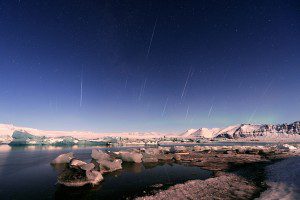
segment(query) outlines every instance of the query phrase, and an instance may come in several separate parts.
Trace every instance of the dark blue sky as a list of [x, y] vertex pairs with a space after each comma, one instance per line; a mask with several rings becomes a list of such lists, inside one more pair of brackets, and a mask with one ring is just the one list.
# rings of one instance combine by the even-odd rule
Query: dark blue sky
[[57, 1], [1, 0], [0, 5], [0, 123], [10, 123], [44, 129], [70, 129], [100, 131], [181, 131], [188, 128], [217, 127], [240, 123], [278, 123], [299, 120], [300, 94], [300, 1], [294, 1], [141, 1]]

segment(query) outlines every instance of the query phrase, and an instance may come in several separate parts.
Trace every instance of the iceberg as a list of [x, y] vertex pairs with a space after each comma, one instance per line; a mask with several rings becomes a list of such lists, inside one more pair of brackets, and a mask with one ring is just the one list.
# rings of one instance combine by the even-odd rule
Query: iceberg
[[87, 163], [89, 164], [84, 164], [80, 166], [80, 170], [81, 169], [85, 171], [89, 171], [94, 169], [95, 167], [96, 166], [92, 163]]
[[89, 181], [90, 184], [95, 185], [102, 181], [104, 179], [101, 173], [98, 171], [90, 170], [92, 171], [86, 171], [86, 176]]
[[78, 159], [74, 158], [73, 154], [71, 151], [70, 153], [62, 154], [55, 158], [51, 163], [52, 164], [64, 164], [69, 163], [69, 164], [65, 170], [58, 176], [58, 183], [71, 187], [78, 187], [83, 186], [87, 184], [91, 184], [93, 185], [97, 184], [104, 179], [100, 171], [96, 171], [95, 168], [95, 164], [93, 163], [87, 163]]
[[91, 170], [86, 171], [82, 170], [66, 169], [68, 170], [66, 170], [58, 176], [58, 183], [70, 187], [80, 187], [89, 184], [95, 185], [102, 181], [103, 180], [103, 176], [102, 175], [99, 171]]
[[14, 131], [12, 135], [13, 139], [24, 139], [24, 140], [28, 139], [32, 139], [39, 138], [39, 137], [33, 135], [28, 133], [29, 132], [23, 131]]
[[55, 158], [51, 163], [52, 164], [66, 164], [70, 163], [70, 161], [74, 158], [73, 153], [74, 152], [69, 152], [71, 153], [62, 154]]
[[106, 153], [100, 150], [92, 149], [92, 152], [91, 157], [96, 160], [108, 160], [110, 157], [111, 156]]
[[12, 135], [12, 141], [8, 144], [13, 145], [31, 145], [42, 144], [42, 139], [43, 141], [44, 137], [35, 136], [25, 131], [14, 131]]
[[70, 162], [70, 167], [73, 168], [78, 168], [82, 166], [83, 165], [88, 164], [86, 162], [76, 159], [72, 159]]
[[126, 162], [130, 162], [141, 163], [142, 161], [142, 159], [143, 155], [139, 153], [131, 152], [120, 152], [120, 155], [119, 153], [121, 160], [122, 158], [122, 161]]
[[111, 161], [109, 160], [104, 160], [98, 161], [101, 170], [105, 170], [107, 172], [111, 172], [122, 169], [122, 160], [120, 159], [116, 159]]

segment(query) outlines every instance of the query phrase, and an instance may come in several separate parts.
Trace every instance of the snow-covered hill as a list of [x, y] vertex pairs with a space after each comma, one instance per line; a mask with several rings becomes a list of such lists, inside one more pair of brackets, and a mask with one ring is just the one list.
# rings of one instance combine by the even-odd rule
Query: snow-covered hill
[[226, 138], [231, 139], [250, 138], [269, 137], [267, 138], [282, 137], [286, 137], [290, 135], [300, 135], [300, 121], [289, 124], [283, 124], [275, 125], [265, 124], [261, 125], [253, 124], [243, 124], [230, 126], [223, 128], [214, 128], [208, 129], [210, 128], [191, 129], [181, 134], [180, 136], [186, 138], [209, 138], [207, 139], [216, 138]]
[[190, 129], [179, 136], [186, 138], [214, 138], [216, 133], [217, 133], [222, 129], [218, 128], [211, 128], [213, 129], [205, 128], [202, 128], [198, 129]]

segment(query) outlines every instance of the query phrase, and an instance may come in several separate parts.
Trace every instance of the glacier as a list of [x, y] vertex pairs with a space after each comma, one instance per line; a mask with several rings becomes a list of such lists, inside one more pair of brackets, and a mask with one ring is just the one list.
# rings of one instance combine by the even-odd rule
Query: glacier
[[42, 136], [36, 136], [29, 133], [25, 131], [14, 131], [10, 139], [9, 137], [7, 141], [8, 144], [13, 146], [24, 145], [45, 145], [66, 146], [79, 145], [86, 146], [105, 145], [109, 142], [108, 141], [100, 140], [95, 140], [79, 139], [69, 136], [52, 137]]

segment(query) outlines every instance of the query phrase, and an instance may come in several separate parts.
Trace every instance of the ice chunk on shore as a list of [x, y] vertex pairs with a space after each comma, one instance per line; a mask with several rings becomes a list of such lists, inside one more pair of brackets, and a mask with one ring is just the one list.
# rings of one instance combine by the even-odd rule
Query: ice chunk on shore
[[55, 158], [51, 163], [52, 164], [66, 164], [70, 162], [74, 157], [73, 152], [69, 152], [71, 153], [62, 154]]
[[298, 149], [294, 146], [287, 144], [282, 145], [290, 150], [296, 150]]

